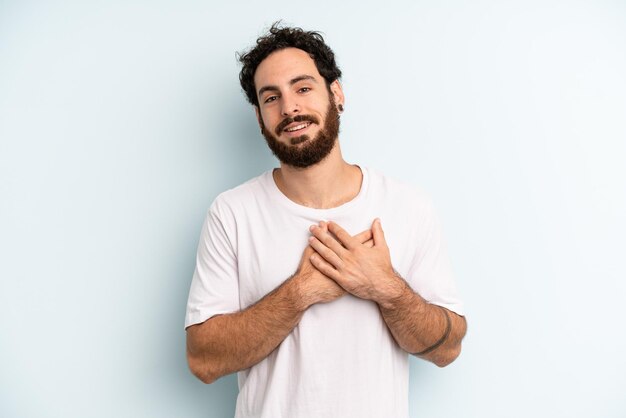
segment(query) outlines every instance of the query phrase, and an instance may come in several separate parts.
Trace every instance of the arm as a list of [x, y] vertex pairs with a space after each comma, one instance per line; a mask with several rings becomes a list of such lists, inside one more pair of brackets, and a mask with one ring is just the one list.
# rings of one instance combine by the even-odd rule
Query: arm
[[252, 366], [262, 360], [274, 350], [298, 323], [307, 306], [299, 294], [298, 279], [293, 276], [252, 306], [242, 311], [213, 317], [203, 323], [191, 326], [187, 330], [187, 360], [192, 373], [205, 383], [211, 383], [220, 377]]
[[[306, 309], [316, 303], [330, 302], [344, 295], [345, 291], [334, 281], [325, 276], [311, 265], [310, 257], [315, 251], [308, 245], [303, 254], [299, 267], [295, 274], [278, 287], [253, 305], [239, 312], [216, 316], [202, 323], [187, 328], [187, 360], [192, 373], [205, 383], [212, 383], [220, 377], [253, 366], [266, 357], [281, 343], [299, 322]], [[371, 231], [367, 230], [354, 238], [367, 246], [372, 246]]]
[[395, 275], [388, 278], [396, 289], [395, 295], [378, 302], [380, 310], [384, 320], [398, 345], [408, 352], [431, 362], [440, 367], [448, 365], [458, 357], [461, 351], [461, 342], [466, 332], [466, 321], [464, 317], [437, 305], [429, 304], [418, 294], [399, 276]]
[[[379, 220], [375, 220], [372, 229], [374, 246], [368, 249], [355, 241], [338, 225], [332, 222], [328, 224], [328, 230], [336, 236], [336, 240], [322, 228], [314, 226], [310, 229], [314, 236], [310, 240], [311, 246], [318, 252], [311, 257], [313, 265], [326, 275], [334, 280], [348, 292], [358, 297], [376, 302], [389, 329], [397, 343], [406, 351], [417, 355], [442, 367], [449, 364], [460, 354], [461, 342], [466, 330], [466, 326], [464, 318], [439, 306], [428, 304], [423, 298], [413, 291], [405, 281], [396, 274], [391, 265], [389, 252]], [[448, 330], [448, 318], [450, 323]]]

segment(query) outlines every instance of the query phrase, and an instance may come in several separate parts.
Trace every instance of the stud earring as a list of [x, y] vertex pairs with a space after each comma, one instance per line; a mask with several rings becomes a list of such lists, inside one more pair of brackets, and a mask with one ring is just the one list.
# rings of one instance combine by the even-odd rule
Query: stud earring
[[338, 107], [337, 105], [339, 113], [341, 113], [345, 110], [344, 109], [342, 104], [338, 104]]

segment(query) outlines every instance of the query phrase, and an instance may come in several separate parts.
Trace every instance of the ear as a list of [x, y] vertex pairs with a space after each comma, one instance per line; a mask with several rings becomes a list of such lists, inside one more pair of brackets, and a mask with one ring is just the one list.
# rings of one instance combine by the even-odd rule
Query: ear
[[341, 85], [337, 79], [330, 84], [330, 88], [331, 92], [333, 95], [334, 101], [337, 105], [341, 104], [345, 106], [345, 98]]

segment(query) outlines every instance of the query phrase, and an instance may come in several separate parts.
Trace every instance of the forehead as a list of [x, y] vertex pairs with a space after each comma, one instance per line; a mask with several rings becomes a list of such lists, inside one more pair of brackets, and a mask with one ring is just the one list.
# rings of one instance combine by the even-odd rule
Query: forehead
[[318, 71], [314, 61], [307, 52], [296, 48], [285, 48], [272, 53], [259, 64], [254, 76], [255, 87], [257, 91], [265, 85], [274, 85], [279, 86], [287, 84], [295, 77], [303, 75], [309, 75], [321, 80], [323, 78]]

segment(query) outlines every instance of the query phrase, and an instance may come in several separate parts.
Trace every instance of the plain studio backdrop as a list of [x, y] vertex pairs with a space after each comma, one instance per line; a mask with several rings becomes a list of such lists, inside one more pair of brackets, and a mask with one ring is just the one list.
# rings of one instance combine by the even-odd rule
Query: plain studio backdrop
[[183, 319], [201, 225], [208, 207], [218, 193], [276, 166], [240, 89], [235, 52], [247, 48], [275, 20], [323, 32], [338, 58], [347, 100], [340, 138], [346, 161], [369, 166], [430, 191], [441, 216], [459, 288], [466, 303], [469, 327], [461, 358], [444, 370], [417, 359], [411, 359], [410, 408], [412, 417], [626, 417], [626, 338], [624, 331], [626, 197], [626, 4], [618, 1], [496, 1], [259, 2], [139, 1], [1, 1], [0, 11], [0, 417], [232, 417], [237, 390], [234, 374], [207, 386], [195, 379], [186, 368]]

